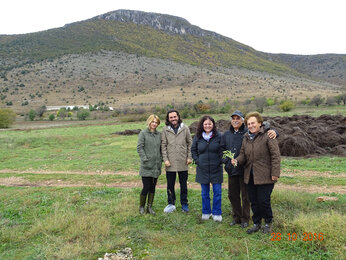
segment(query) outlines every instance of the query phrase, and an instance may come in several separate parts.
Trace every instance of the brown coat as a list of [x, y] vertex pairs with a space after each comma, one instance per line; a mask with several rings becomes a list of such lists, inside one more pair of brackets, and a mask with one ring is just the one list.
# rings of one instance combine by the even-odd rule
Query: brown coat
[[166, 171], [170, 171], [174, 172], [179, 171], [188, 171], [187, 159], [192, 160], [191, 150], [192, 140], [189, 128], [185, 124], [181, 123], [180, 127], [176, 135], [173, 129], [169, 126], [165, 126], [162, 131], [161, 140], [161, 148], [163, 160], [164, 162], [168, 160], [172, 166], [166, 167]]
[[259, 132], [252, 141], [248, 133], [245, 134], [239, 156], [236, 158], [239, 164], [244, 164], [244, 182], [248, 184], [250, 177], [250, 173], [252, 167], [253, 171], [254, 183], [255, 185], [270, 184], [274, 183], [271, 178], [271, 176], [280, 176], [280, 152], [277, 139], [270, 139], [261, 127]]

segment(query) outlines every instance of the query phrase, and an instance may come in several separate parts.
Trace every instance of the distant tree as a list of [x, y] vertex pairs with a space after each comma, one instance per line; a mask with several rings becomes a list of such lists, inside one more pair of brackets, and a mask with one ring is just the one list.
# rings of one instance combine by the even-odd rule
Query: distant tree
[[341, 97], [341, 101], [342, 99], [344, 106], [346, 103], [346, 92], [344, 92], [344, 93], [340, 95]]
[[60, 108], [60, 109], [57, 113], [57, 117], [62, 118], [64, 119], [67, 115], [67, 111], [66, 108]]
[[334, 105], [336, 102], [336, 98], [334, 97], [327, 97], [326, 102], [327, 105], [330, 106]]
[[266, 106], [273, 106], [275, 104], [275, 100], [271, 98], [267, 98], [266, 101]]
[[50, 114], [49, 116], [49, 120], [52, 121], [55, 119], [55, 115], [54, 114]]
[[301, 104], [305, 105], [309, 105], [311, 102], [310, 98], [306, 98], [306, 99], [301, 101]]
[[30, 121], [33, 121], [35, 119], [36, 115], [36, 114], [35, 110], [31, 109], [28, 113], [27, 115]]
[[42, 117], [46, 110], [46, 106], [42, 106], [38, 108], [37, 107], [36, 112], [37, 116]]
[[279, 106], [279, 107], [282, 111], [287, 112], [293, 109], [294, 107], [294, 103], [290, 100], [285, 100], [287, 101], [283, 101]]
[[264, 97], [256, 97], [254, 100], [254, 102], [256, 106], [256, 110], [260, 113], [264, 112], [263, 111], [263, 109], [266, 104], [266, 98]]
[[90, 112], [88, 110], [84, 109], [80, 109], [77, 113], [77, 118], [80, 120], [86, 120], [86, 119], [90, 114]]
[[16, 114], [10, 109], [0, 109], [0, 128], [7, 128], [11, 126], [15, 120], [16, 116]]
[[317, 94], [319, 95], [317, 95], [312, 98], [310, 103], [316, 105], [317, 107], [321, 104], [323, 103], [324, 99], [321, 95]]
[[335, 100], [338, 105], [340, 105], [340, 104], [342, 101], [342, 95], [337, 95], [336, 97], [335, 95]]

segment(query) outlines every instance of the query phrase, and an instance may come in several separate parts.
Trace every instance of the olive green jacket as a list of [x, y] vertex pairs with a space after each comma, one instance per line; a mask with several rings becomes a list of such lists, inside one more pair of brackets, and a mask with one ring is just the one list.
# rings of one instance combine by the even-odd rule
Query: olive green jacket
[[140, 170], [139, 175], [145, 177], [152, 177], [157, 178], [161, 173], [162, 162], [161, 147], [161, 133], [157, 131], [151, 133], [148, 128], [139, 132], [137, 147], [137, 151], [140, 157], [141, 164], [140, 165]]

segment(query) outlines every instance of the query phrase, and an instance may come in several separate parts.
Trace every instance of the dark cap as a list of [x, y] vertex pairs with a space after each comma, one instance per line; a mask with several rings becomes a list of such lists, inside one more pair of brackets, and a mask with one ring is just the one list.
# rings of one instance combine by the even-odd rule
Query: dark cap
[[241, 111], [237, 110], [233, 112], [231, 116], [231, 117], [235, 115], [241, 117], [243, 120], [244, 118], [244, 116]]

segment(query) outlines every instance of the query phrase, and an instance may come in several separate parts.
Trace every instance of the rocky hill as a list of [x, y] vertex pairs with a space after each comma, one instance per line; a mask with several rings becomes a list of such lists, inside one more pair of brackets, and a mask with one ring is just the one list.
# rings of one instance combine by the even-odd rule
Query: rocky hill
[[[40, 105], [93, 104], [101, 101], [112, 106], [159, 105], [173, 103], [195, 102], [201, 100], [247, 99], [256, 95], [277, 98], [304, 98], [318, 93], [325, 96], [338, 94], [346, 84], [343, 69], [345, 65], [344, 55], [322, 56], [312, 56], [308, 58], [295, 58], [291, 55], [275, 55], [259, 52], [250, 47], [223, 36], [192, 25], [186, 20], [175, 16], [126, 10], [119, 10], [94, 17], [90, 19], [66, 25], [61, 28], [21, 35], [0, 35], [0, 107], [11, 106], [17, 110], [23, 110]], [[322, 66], [314, 66], [320, 61]]]

